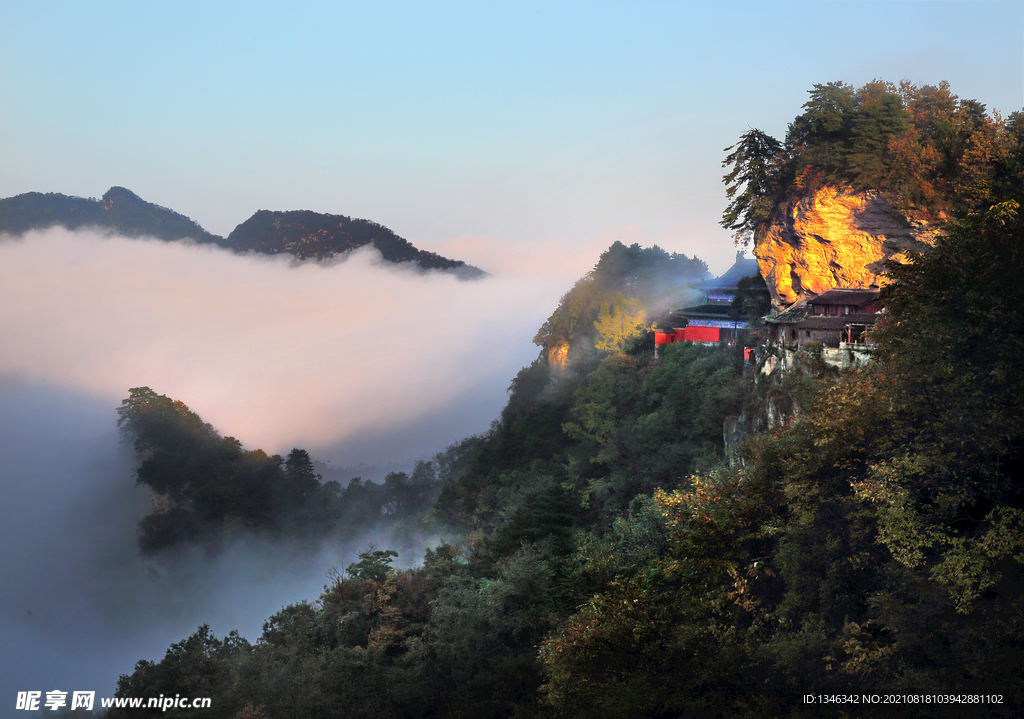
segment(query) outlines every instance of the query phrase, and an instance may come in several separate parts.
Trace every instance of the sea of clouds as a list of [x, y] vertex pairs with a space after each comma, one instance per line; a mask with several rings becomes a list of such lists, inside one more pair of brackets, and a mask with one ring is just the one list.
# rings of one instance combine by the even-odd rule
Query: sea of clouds
[[540, 351], [530, 340], [561, 297], [611, 243], [596, 239], [592, 246], [513, 245], [489, 238], [456, 238], [444, 249], [492, 273], [477, 282], [385, 263], [369, 248], [328, 264], [296, 263], [287, 257], [239, 256], [216, 248], [56, 228], [0, 240], [0, 568], [0, 716], [12, 715], [16, 691], [94, 690], [105, 696], [138, 659], [159, 660], [168, 646], [208, 622], [219, 636], [235, 628], [252, 641], [258, 637], [263, 620], [286, 604], [318, 596], [330, 568], [344, 568], [366, 546], [387, 541], [367, 535], [350, 546], [327, 546], [315, 553], [261, 543], [239, 543], [216, 557], [192, 555], [167, 568], [142, 560], [135, 547], [135, 524], [151, 508], [147, 493], [133, 484], [133, 459], [116, 434], [116, 408], [132, 387], [145, 386], [184, 402], [225, 435], [236, 436], [245, 446], [283, 454], [296, 445], [337, 466], [412, 463], [489, 426], [505, 402], [509, 380]]

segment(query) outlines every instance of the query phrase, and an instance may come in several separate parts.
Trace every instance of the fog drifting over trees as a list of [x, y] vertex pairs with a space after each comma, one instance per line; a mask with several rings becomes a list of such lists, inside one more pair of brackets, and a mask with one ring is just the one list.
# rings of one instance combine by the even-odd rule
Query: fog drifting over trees
[[[240, 257], [215, 249], [54, 229], [0, 242], [0, 445], [4, 591], [0, 597], [5, 697], [27, 689], [112, 692], [118, 674], [129, 672], [139, 657], [159, 658], [167, 645], [208, 622], [219, 635], [238, 628], [245, 636], [257, 637], [263, 620], [284, 605], [319, 592], [331, 567], [343, 568], [379, 537], [360, 537], [350, 546], [328, 546], [313, 557], [263, 543], [239, 543], [214, 559], [196, 554], [164, 567], [145, 562], [138, 555], [135, 531], [138, 520], [151, 509], [148, 493], [134, 486], [131, 451], [119, 446], [115, 410], [131, 386], [145, 385], [187, 402], [227, 435], [237, 436], [246, 447], [284, 453], [296, 445], [333, 464], [408, 462], [443, 449], [446, 444], [486, 429], [505, 403], [508, 379], [537, 355], [530, 339], [569, 282], [593, 258], [571, 255], [537, 258], [532, 263], [491, 243], [475, 245], [494, 276], [476, 283], [380, 265], [373, 251], [361, 251], [334, 265], [294, 264], [282, 258]], [[419, 561], [423, 551], [400, 562]]]

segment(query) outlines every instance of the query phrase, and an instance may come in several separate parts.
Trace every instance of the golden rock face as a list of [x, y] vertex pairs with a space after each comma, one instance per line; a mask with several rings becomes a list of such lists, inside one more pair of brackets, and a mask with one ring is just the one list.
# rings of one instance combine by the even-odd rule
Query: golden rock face
[[562, 342], [548, 349], [548, 363], [552, 368], [563, 369], [568, 365], [568, 357], [570, 346], [568, 342]]
[[833, 187], [824, 187], [815, 193], [797, 197], [776, 208], [767, 230], [758, 235], [753, 253], [771, 292], [776, 307], [784, 307], [809, 296], [814, 296], [834, 288], [876, 288], [886, 284], [882, 274], [886, 261], [902, 261], [907, 250], [923, 251], [933, 244], [937, 230], [923, 223], [910, 221], [898, 212], [877, 192], [855, 192]]

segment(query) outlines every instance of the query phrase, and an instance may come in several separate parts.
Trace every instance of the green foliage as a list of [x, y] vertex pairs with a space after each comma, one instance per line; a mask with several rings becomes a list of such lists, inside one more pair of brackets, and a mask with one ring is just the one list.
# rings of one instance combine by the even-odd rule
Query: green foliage
[[185, 502], [192, 499], [193, 489], [197, 489], [215, 473], [218, 464], [240, 462], [243, 454], [240, 444], [232, 438], [221, 438], [211, 425], [206, 423], [183, 403], [155, 393], [148, 386], [130, 389], [130, 394], [118, 409], [118, 425], [124, 438], [132, 441], [139, 463], [137, 472], [138, 482], [176, 502]]
[[541, 679], [540, 665], [536, 655], [536, 646], [551, 627], [552, 618], [559, 609], [555, 594], [557, 571], [543, 551], [527, 545], [497, 563], [494, 578], [474, 579], [468, 576], [453, 577], [444, 584], [434, 603], [426, 638], [434, 652], [446, 695], [444, 703], [433, 708], [440, 715], [471, 717], [505, 717], [517, 706], [526, 711], [535, 703]]
[[562, 485], [548, 485], [526, 491], [508, 512], [507, 517], [497, 525], [486, 546], [487, 562], [493, 562], [497, 558], [512, 555], [524, 545], [548, 543], [555, 554], [562, 557], [570, 553], [571, 547], [571, 531], [575, 520], [572, 497]]
[[[573, 288], [561, 298], [559, 305], [534, 338], [534, 342], [546, 351], [567, 343], [579, 354], [594, 346], [595, 324], [606, 309], [608, 316], [620, 311], [618, 334], [623, 334], [625, 319], [636, 319], [643, 311], [645, 316], [660, 303], [667, 305], [676, 295], [684, 290], [687, 282], [700, 279], [707, 273], [707, 266], [703, 261], [680, 254], [667, 252], [658, 247], [642, 248], [637, 243], [628, 247], [616, 241], [600, 258], [593, 270], [575, 284]], [[603, 322], [610, 331], [614, 321], [606, 318]], [[627, 345], [624, 337], [622, 347]], [[616, 351], [610, 347], [605, 351]]]
[[201, 243], [215, 244], [241, 252], [253, 251], [268, 254], [290, 253], [299, 259], [326, 259], [369, 244], [375, 247], [387, 262], [415, 262], [422, 270], [451, 270], [463, 279], [477, 279], [487, 274], [461, 261], [448, 259], [432, 252], [420, 250], [387, 228], [372, 221], [308, 211], [276, 212], [261, 210], [235, 228], [227, 238], [211, 234], [187, 217], [164, 207], [143, 200], [126, 188], [112, 187], [98, 200], [51, 193], [28, 193], [0, 200], [0, 233], [19, 235], [34, 229], [42, 229], [57, 225], [72, 229], [97, 227], [128, 237], [152, 237], [168, 241], [188, 239]]
[[[748, 327], [756, 328], [761, 326], [761, 318], [768, 314], [771, 309], [771, 296], [765, 280], [758, 274], [753, 276], [740, 279], [737, 284], [737, 289], [731, 304], [732, 319], [737, 322], [744, 322]], [[752, 334], [748, 336], [748, 346], [752, 346], [754, 340], [761, 338], [758, 330], [754, 330]]]
[[612, 581], [604, 593], [595, 596], [546, 640], [541, 650], [547, 681], [544, 687], [547, 703], [560, 714], [568, 716], [597, 716], [619, 718], [642, 716], [683, 715], [712, 708], [695, 702], [679, 701], [678, 682], [681, 675], [691, 677], [701, 671], [694, 660], [700, 637], [692, 637], [688, 643], [666, 633], [677, 619], [667, 592], [656, 592], [634, 578]]
[[617, 513], [625, 511], [636, 494], [649, 494], [658, 486], [672, 486], [692, 471], [719, 463], [723, 455], [723, 422], [727, 415], [740, 413], [743, 393], [739, 362], [729, 350], [684, 343], [666, 347], [657, 361], [652, 353], [614, 354], [604, 359], [586, 376], [566, 377], [552, 384], [547, 366], [541, 360], [521, 372], [512, 385], [512, 393], [501, 420], [483, 440], [474, 464], [455, 482], [449, 484], [440, 491], [433, 515], [467, 530], [491, 532], [515, 512], [524, 498], [535, 492], [546, 492], [553, 483], [570, 487], [577, 512]]
[[[411, 486], [442, 481], [433, 521], [457, 521], [466, 542], [429, 549], [421, 569], [393, 569], [393, 552], [369, 549], [314, 602], [289, 606], [270, 619], [259, 642], [230, 652], [210, 645], [207, 662], [191, 673], [233, 712], [294, 717], [372, 716], [495, 717], [821, 716], [821, 707], [803, 703], [804, 694], [999, 694], [1003, 704], [975, 705], [979, 716], [1018, 716], [1024, 706], [1024, 483], [1021, 476], [1024, 421], [1022, 220], [1015, 200], [958, 219], [932, 252], [893, 269], [875, 362], [860, 370], [823, 374], [810, 356], [782, 381], [746, 376], [730, 350], [676, 342], [659, 354], [615, 352], [555, 381], [543, 360], [522, 371], [512, 383], [509, 404], [492, 430], [378, 486], [354, 481], [335, 493], [399, 514], [423, 501]], [[123, 410], [126, 427], [149, 427], [140, 450], [157, 456], [166, 437], [193, 437], [216, 446], [220, 438], [184, 407], [140, 389]], [[794, 405], [784, 424], [748, 440], [728, 466], [722, 462], [723, 420], [742, 411], [756, 413], [788, 396]], [[822, 87], [801, 138], [843, 137], [843, 116], [869, 101], [841, 86]], [[168, 664], [141, 663], [123, 685], [136, 696], [186, 680]], [[984, 111], [935, 92], [920, 94], [933, 115], [968, 116], [984, 127]], [[922, 703], [897, 707], [892, 716], [932, 717], [946, 709]], [[878, 86], [877, 128], [896, 110]], [[932, 133], [944, 143], [958, 143], [955, 122]]]
[[72, 229], [92, 226], [109, 230], [128, 237], [153, 237], [167, 241], [190, 239], [204, 243], [220, 243], [224, 240], [207, 232], [192, 220], [169, 209], [143, 200], [125, 188], [111, 187], [100, 200], [69, 196], [56, 193], [28, 193], [0, 200], [0, 233], [21, 234], [33, 229], [41, 229], [57, 225]]
[[617, 355], [607, 359], [589, 376], [576, 392], [576, 400], [568, 415], [574, 420], [563, 424], [563, 430], [568, 438], [598, 446], [604, 444], [611, 438], [617, 427], [619, 418], [632, 413], [641, 384], [638, 359], [623, 355]]
[[568, 477], [578, 486], [584, 504], [615, 512], [623, 512], [635, 495], [652, 493], [657, 486], [673, 486], [693, 471], [719, 463], [723, 455], [722, 425], [727, 415], [739, 413], [742, 389], [738, 366], [728, 350], [683, 342], [663, 348], [661, 358], [618, 356], [610, 357], [582, 383], [563, 429], [567, 437], [579, 443], [568, 452], [573, 460]]
[[652, 496], [638, 495], [632, 501], [626, 513], [614, 519], [610, 527], [591, 526], [580, 530], [575, 539], [574, 565], [576, 590], [580, 596], [587, 596], [600, 591], [609, 583], [622, 576], [631, 576], [643, 571], [667, 551], [668, 545], [665, 518]]
[[722, 163], [723, 167], [732, 168], [723, 178], [726, 188], [726, 195], [731, 201], [724, 212], [719, 225], [736, 232], [736, 237], [746, 243], [746, 238], [762, 223], [767, 219], [774, 205], [775, 195], [778, 189], [778, 165], [782, 159], [782, 144], [760, 130], [752, 129], [742, 135], [739, 142], [725, 149], [731, 152]]
[[297, 448], [293, 448], [284, 462], [285, 473], [288, 481], [287, 492], [287, 500], [294, 504], [301, 504], [318, 493], [322, 478], [315, 470], [313, 462], [306, 450]]
[[977, 209], [1008, 198], [1021, 183], [1020, 120], [1016, 112], [1006, 124], [997, 115], [989, 116], [981, 102], [956, 98], [945, 81], [938, 86], [918, 86], [874, 81], [858, 89], [840, 82], [814, 85], [800, 115], [790, 124], [784, 144], [755, 129], [745, 132], [722, 164], [731, 170], [723, 177], [730, 202], [719, 224], [737, 232], [736, 238], [745, 244], [762, 228], [776, 205], [797, 191], [812, 191], [825, 184], [850, 186], [859, 190], [881, 190], [899, 210], [919, 219], [943, 220], [954, 209]]
[[916, 421], [905, 429], [898, 452], [873, 466], [871, 474], [858, 484], [859, 494], [881, 505], [885, 540], [897, 555], [914, 566], [935, 553], [942, 559], [932, 570], [934, 576], [951, 587], [963, 607], [1000, 580], [1007, 559], [1021, 557], [1022, 542], [1010, 538], [1022, 536], [1024, 440], [1024, 337], [1024, 294], [1019, 277], [1024, 270], [1024, 226], [1018, 202], [1008, 201], [956, 221], [928, 255], [914, 256], [909, 264], [889, 270], [896, 283], [884, 293], [890, 316], [877, 334], [883, 344], [882, 357], [893, 373], [895, 409]]
[[844, 133], [848, 119], [854, 111], [857, 103], [854, 89], [849, 85], [839, 82], [817, 84], [809, 91], [810, 99], [803, 105], [804, 111], [789, 126], [785, 143], [791, 147], [816, 148], [820, 153], [818, 162], [822, 165], [836, 161], [826, 153], [844, 139]]
[[398, 553], [392, 550], [376, 550], [372, 548], [367, 551], [359, 554], [360, 561], [349, 565], [346, 569], [346, 574], [354, 579], [363, 580], [371, 580], [379, 583], [386, 580], [391, 571], [390, 565], [393, 559], [397, 557]]
[[[758, 437], [744, 449], [745, 468], [701, 473], [675, 491], [656, 493], [667, 547], [652, 554], [626, 550], [621, 529], [580, 541], [581, 579], [590, 599], [547, 636], [541, 652], [546, 672], [545, 694], [552, 707], [571, 716], [722, 712], [729, 716], [803, 715], [802, 694], [856, 693], [865, 681], [881, 692], [934, 691], [989, 692], [1015, 684], [1022, 671], [1020, 623], [1012, 618], [1022, 607], [1020, 566], [1021, 552], [1020, 510], [1005, 506], [996, 511], [974, 554], [955, 552], [962, 572], [977, 580], [973, 562], [989, 562], [1003, 570], [964, 606], [956, 587], [935, 571], [950, 562], [925, 551], [914, 562], [891, 549], [879, 500], [860, 495], [861, 481], [874, 473], [879, 460], [900, 451], [900, 441], [917, 428], [917, 418], [900, 412], [892, 377], [876, 368], [844, 377], [782, 431]], [[1020, 708], [1022, 697], [1013, 689], [999, 714], [1009, 716]], [[905, 494], [891, 508], [906, 513], [920, 501]], [[897, 532], [909, 530], [905, 521], [892, 525]]]
[[422, 269], [454, 270], [465, 279], [478, 278], [487, 274], [459, 260], [452, 260], [431, 252], [420, 250], [387, 228], [373, 221], [310, 211], [277, 211], [259, 210], [250, 218], [236, 227], [224, 241], [226, 246], [240, 252], [258, 252], [266, 254], [291, 253], [299, 259], [327, 259], [370, 244], [379, 251], [386, 262], [414, 262]]
[[858, 106], [855, 112], [851, 114], [844, 156], [845, 166], [843, 174], [856, 187], [877, 187], [892, 175], [899, 157], [890, 151], [890, 144], [907, 132], [911, 125], [911, 116], [904, 104], [904, 99], [890, 87], [875, 81], [860, 89], [857, 94]]
[[279, 456], [269, 457], [260, 450], [245, 452], [235, 438], [223, 438], [183, 403], [155, 393], [148, 387], [133, 388], [118, 410], [118, 424], [125, 438], [132, 440], [138, 458], [137, 483], [147, 486], [167, 504], [163, 511], [148, 517], [140, 524], [140, 548], [149, 553], [172, 546], [181, 541], [201, 538], [216, 539], [229, 517], [246, 526], [269, 528], [276, 525], [276, 516], [292, 507], [275, 500], [275, 496], [291, 494], [297, 502], [303, 498], [292, 493]]
[[412, 543], [442, 484], [453, 480], [465, 468], [465, 454], [475, 446], [471, 441], [449, 448], [433, 462], [419, 461], [410, 476], [403, 472], [389, 474], [380, 485], [354, 478], [343, 490], [337, 482], [323, 483], [307, 451], [295, 447], [285, 459], [258, 449], [246, 451], [237, 439], [220, 435], [185, 405], [144, 387], [133, 388], [118, 410], [118, 424], [125, 439], [131, 442], [137, 455], [137, 482], [152, 489], [158, 508], [139, 523], [139, 547], [147, 555], [195, 541], [212, 548], [241, 531], [258, 531], [271, 538], [297, 538], [313, 544], [331, 535], [353, 536], [372, 527], [386, 529], [395, 540], [405, 545]]
[[[1018, 714], [1024, 699], [1016, 688], [1024, 674], [1020, 613], [1024, 606], [1024, 510], [1020, 477], [1024, 426], [1024, 376], [1021, 319], [1022, 228], [1016, 203], [1008, 202], [957, 221], [933, 251], [891, 271], [896, 282], [884, 293], [889, 312], [876, 337], [882, 344], [877, 365], [820, 382], [819, 390], [802, 396], [803, 410], [782, 429], [755, 438], [744, 447], [742, 468], [699, 473], [689, 484], [655, 495], [666, 522], [667, 548], [653, 556], [620, 554], [612, 533], [580, 540], [581, 580], [593, 598], [549, 634], [543, 647], [548, 702], [566, 715], [659, 715], [707, 710], [700, 702], [716, 696], [715, 709], [731, 716], [817, 715], [802, 703], [802, 694], [848, 694], [869, 683], [880, 692], [1003, 692], [1004, 705], [991, 708], [993, 717]], [[932, 709], [908, 707], [907, 716], [930, 716]]]
[[[235, 667], [251, 653], [253, 647], [235, 632], [219, 640], [206, 625], [201, 625], [194, 634], [180, 642], [171, 645], [161, 662], [139, 661], [131, 675], [121, 675], [114, 697], [131, 697], [144, 699], [144, 706], [151, 698], [183, 696], [192, 698], [209, 697], [216, 716], [229, 718], [240, 705], [240, 697], [232, 693], [231, 688]], [[155, 716], [178, 718], [194, 715], [195, 709], [170, 708], [165, 710], [158, 708], [124, 709], [111, 708], [106, 715], [110, 719], [120, 719], [124, 717]]]

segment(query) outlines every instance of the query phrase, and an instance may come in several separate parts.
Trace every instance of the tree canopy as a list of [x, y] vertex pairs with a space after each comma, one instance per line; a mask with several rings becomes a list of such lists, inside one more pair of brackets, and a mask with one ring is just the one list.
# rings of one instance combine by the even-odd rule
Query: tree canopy
[[392, 471], [381, 485], [354, 478], [343, 489], [337, 481], [324, 482], [307, 450], [294, 447], [285, 458], [256, 449], [248, 450], [234, 437], [223, 437], [182, 402], [157, 393], [149, 387], [135, 387], [118, 410], [118, 424], [125, 439], [132, 444], [137, 458], [136, 479], [154, 493], [154, 510], [139, 523], [139, 547], [147, 555], [199, 542], [212, 549], [241, 532], [257, 532], [270, 539], [297, 539], [315, 544], [332, 537], [350, 537], [373, 528], [401, 543], [412, 542], [442, 483], [458, 475], [464, 462], [458, 445], [438, 455], [438, 462], [418, 461], [411, 474]]
[[[583, 353], [594, 348], [595, 341], [601, 341], [595, 330], [595, 322], [604, 321], [606, 329], [611, 329], [607, 317], [619, 313], [620, 322], [625, 315], [636, 318], [643, 312], [646, 317], [665, 307], [685, 292], [689, 282], [701, 279], [707, 274], [707, 265], [700, 259], [666, 251], [656, 246], [644, 249], [638, 244], [627, 246], [616, 240], [600, 257], [595, 267], [561, 298], [558, 306], [534, 337], [534, 343], [546, 350], [565, 344]], [[624, 343], [613, 343], [614, 348], [622, 348]], [[599, 320], [603, 311], [607, 318]]]
[[827, 183], [883, 192], [897, 209], [916, 219], [944, 220], [954, 209], [980, 209], [1009, 197], [1020, 169], [1020, 120], [1016, 112], [1006, 121], [975, 100], [958, 99], [945, 81], [937, 86], [916, 86], [906, 81], [897, 85], [877, 80], [856, 89], [841, 82], [814, 85], [800, 115], [791, 122], [783, 143], [756, 129], [746, 131], [722, 163], [730, 171], [723, 177], [729, 202], [719, 224], [735, 232], [739, 242], [748, 243], [776, 205], [794, 192], [811, 191]]

